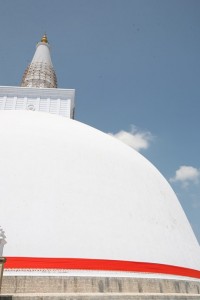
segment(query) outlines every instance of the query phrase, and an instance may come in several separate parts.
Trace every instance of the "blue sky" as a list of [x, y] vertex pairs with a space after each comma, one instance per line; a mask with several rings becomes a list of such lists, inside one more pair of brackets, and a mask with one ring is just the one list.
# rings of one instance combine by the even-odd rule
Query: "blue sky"
[[59, 88], [76, 88], [76, 119], [106, 132], [115, 134], [137, 149], [155, 165], [171, 184], [177, 195], [188, 217], [198, 239], [200, 242], [200, 164], [199, 160], [200, 146], [198, 131], [200, 127], [200, 17], [200, 1], [190, 0], [58, 0], [24, 0], [6, 1], [0, 0], [0, 35], [1, 39], [0, 56], [0, 85], [19, 85], [25, 68], [31, 60], [35, 50], [35, 46], [45, 31], [47, 33], [51, 47], [53, 64], [57, 74]]

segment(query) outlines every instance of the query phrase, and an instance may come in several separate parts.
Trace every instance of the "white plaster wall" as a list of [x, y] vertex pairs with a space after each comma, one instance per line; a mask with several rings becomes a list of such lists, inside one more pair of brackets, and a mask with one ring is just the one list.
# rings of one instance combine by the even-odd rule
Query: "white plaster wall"
[[22, 111], [0, 111], [0, 223], [6, 232], [7, 242], [4, 251], [4, 256], [62, 257], [94, 258], [163, 263], [196, 269], [200, 269], [200, 248], [184, 213], [174, 193], [168, 183], [151, 163], [134, 150], [112, 137], [86, 125], [73, 120], [40, 112]]
[[73, 114], [75, 105], [74, 102], [75, 94], [75, 90], [71, 89], [44, 88], [39, 88], [17, 87], [12, 87], [0, 86], [0, 110], [28, 110], [41, 111], [64, 116], [69, 118], [73, 118]]

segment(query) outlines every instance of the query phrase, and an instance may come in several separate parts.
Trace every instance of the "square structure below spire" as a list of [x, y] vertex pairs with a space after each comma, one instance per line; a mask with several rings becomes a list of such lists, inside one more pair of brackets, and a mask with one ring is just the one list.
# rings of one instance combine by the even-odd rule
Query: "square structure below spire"
[[29, 110], [46, 112], [59, 115], [73, 119], [74, 119], [75, 101], [75, 89], [44, 88], [38, 88], [20, 87], [4, 86], [0, 86], [0, 110]]

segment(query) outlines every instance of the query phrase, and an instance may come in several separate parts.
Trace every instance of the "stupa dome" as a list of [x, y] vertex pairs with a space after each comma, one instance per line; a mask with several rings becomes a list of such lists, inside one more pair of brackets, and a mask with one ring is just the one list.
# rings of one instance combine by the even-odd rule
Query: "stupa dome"
[[4, 256], [12, 258], [33, 258], [110, 260], [168, 265], [200, 270], [200, 248], [181, 206], [169, 184], [152, 164], [140, 154], [116, 139], [91, 127], [71, 119], [45, 113], [28, 111], [0, 111], [0, 188], [1, 192], [0, 203], [0, 215], [1, 225], [5, 231], [7, 243], [4, 248]]

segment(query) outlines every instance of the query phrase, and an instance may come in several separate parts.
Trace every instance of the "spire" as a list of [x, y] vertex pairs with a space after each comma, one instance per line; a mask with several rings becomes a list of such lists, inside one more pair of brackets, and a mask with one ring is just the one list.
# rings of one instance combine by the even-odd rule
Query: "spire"
[[50, 54], [50, 48], [48, 42], [47, 36], [45, 33], [38, 44], [37, 44], [35, 53], [33, 58], [30, 64], [25, 71], [22, 79], [21, 86], [24, 87], [49, 88], [57, 88], [57, 80], [55, 72], [53, 68], [53, 67]]
[[3, 254], [3, 248], [6, 243], [6, 237], [4, 232], [2, 228], [0, 226], [0, 258]]

